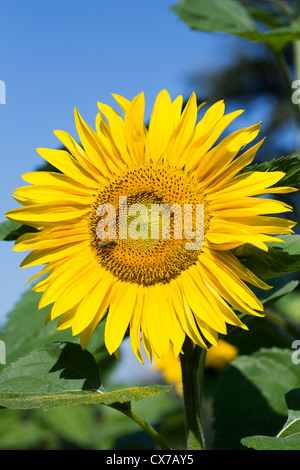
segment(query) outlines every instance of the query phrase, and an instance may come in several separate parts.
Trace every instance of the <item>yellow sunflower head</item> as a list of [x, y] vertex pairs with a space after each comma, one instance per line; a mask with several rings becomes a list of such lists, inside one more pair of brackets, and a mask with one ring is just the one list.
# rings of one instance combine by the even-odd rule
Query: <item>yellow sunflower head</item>
[[175, 356], [179, 354], [186, 336], [201, 347], [218, 344], [218, 333], [225, 334], [229, 324], [247, 329], [233, 310], [251, 315], [263, 315], [263, 306], [249, 288], [248, 284], [264, 289], [269, 287], [242, 265], [231, 250], [248, 242], [266, 251], [265, 242], [274, 241], [274, 234], [289, 234], [295, 223], [281, 218], [266, 216], [292, 210], [289, 205], [279, 201], [256, 197], [271, 192], [288, 192], [292, 188], [280, 187], [269, 189], [283, 177], [284, 173], [238, 172], [251, 162], [262, 141], [240, 155], [241, 149], [255, 139], [259, 131], [259, 124], [236, 131], [216, 144], [223, 131], [242, 111], [226, 114], [223, 100], [211, 105], [197, 124], [198, 106], [194, 92], [183, 110], [181, 95], [172, 101], [167, 91], [163, 90], [157, 95], [148, 128], [144, 124], [144, 93], [140, 94], [130, 101], [118, 95], [113, 95], [122, 110], [121, 114], [100, 102], [94, 131], [75, 110], [75, 119], [81, 146], [65, 131], [54, 131], [67, 150], [38, 149], [39, 154], [60, 172], [27, 172], [22, 178], [31, 185], [16, 189], [14, 197], [23, 206], [6, 213], [8, 218], [37, 228], [38, 232], [22, 235], [16, 242], [15, 251], [31, 250], [20, 266], [46, 265], [39, 274], [50, 273], [33, 288], [43, 293], [39, 307], [53, 304], [48, 317], [52, 319], [59, 317], [58, 329], [71, 328], [74, 335], [79, 334], [84, 348], [99, 323], [106, 315], [105, 342], [109, 354], [116, 353], [128, 329], [133, 350], [142, 363], [141, 343], [149, 357], [159, 360], [167, 356], [171, 347]]

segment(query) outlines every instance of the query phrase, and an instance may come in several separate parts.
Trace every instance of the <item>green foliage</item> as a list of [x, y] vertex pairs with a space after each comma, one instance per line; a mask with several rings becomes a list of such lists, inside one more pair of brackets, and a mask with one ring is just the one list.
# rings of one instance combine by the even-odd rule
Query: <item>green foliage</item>
[[[7, 320], [1, 333], [1, 339], [6, 343], [6, 359], [7, 363], [11, 363], [46, 344], [59, 341], [62, 342], [79, 342], [79, 338], [72, 336], [70, 329], [58, 331], [56, 325], [56, 321], [49, 321], [45, 327], [45, 319], [51, 307], [50, 305], [39, 310], [38, 305], [42, 294], [28, 289], [21, 297], [7, 317]], [[101, 361], [105, 350], [103, 337], [104, 331], [104, 323], [101, 323], [96, 330], [88, 346], [88, 350], [97, 357], [97, 361]], [[105, 355], [105, 360], [100, 367], [105, 369], [110, 366], [110, 359]]]
[[[110, 405], [116, 402], [122, 403], [149, 397], [166, 392], [169, 388], [157, 386], [141, 388], [133, 388], [104, 393], [101, 387], [100, 376], [98, 365], [92, 354], [88, 350], [83, 351], [80, 345], [72, 342], [58, 342], [58, 339], [62, 340], [64, 336], [71, 338], [70, 333], [58, 332], [51, 322], [46, 328], [44, 324], [44, 317], [45, 313], [37, 309], [40, 294], [29, 291], [23, 297], [10, 314], [1, 339], [5, 341], [7, 352], [7, 365], [2, 367], [2, 371], [0, 375], [0, 405], [5, 407], [22, 409], [39, 407], [45, 408], [85, 403], [99, 403]], [[101, 349], [101, 341], [97, 346], [97, 350]], [[86, 392], [91, 389], [93, 393]]]
[[258, 450], [300, 450], [300, 388], [289, 391], [286, 395], [286, 401], [288, 409], [288, 418], [282, 429], [280, 431], [275, 437], [263, 436], [255, 436], [244, 438], [242, 440], [242, 444], [248, 447]]
[[215, 419], [214, 426], [216, 432], [214, 445], [220, 449], [237, 449], [242, 448], [240, 442], [247, 434], [276, 434], [285, 422], [286, 408], [284, 397], [290, 390], [300, 387], [299, 365], [292, 362], [292, 349], [269, 348], [260, 350], [250, 355], [241, 355], [235, 361], [220, 377], [216, 391], [214, 406]]
[[[0, 429], [0, 449], [15, 448], [48, 447], [73, 446], [97, 448], [107, 448], [114, 445], [115, 441], [126, 428], [130, 435], [138, 430], [136, 423], [131, 424], [127, 417], [119, 413], [131, 409], [131, 402], [135, 403], [146, 398], [150, 400], [171, 390], [170, 386], [152, 385], [115, 388], [108, 392], [104, 391], [101, 381], [104, 376], [104, 382], [116, 363], [116, 359], [105, 352], [103, 336], [104, 324], [99, 325], [89, 344], [88, 350], [83, 351], [78, 343], [78, 338], [72, 336], [69, 330], [57, 331], [55, 322], [49, 322], [45, 327], [45, 319], [50, 307], [38, 310], [38, 305], [41, 294], [28, 290], [9, 314], [0, 339], [5, 341], [7, 355], [6, 359], [7, 365], [0, 365], [0, 407], [6, 408], [1, 410]], [[161, 406], [154, 401], [150, 414], [147, 405], [135, 406], [150, 422], [157, 422], [162, 415], [167, 416], [178, 408], [178, 403], [171, 397]], [[115, 410], [113, 414], [98, 410], [99, 403]], [[98, 420], [106, 424], [106, 431], [103, 433]], [[116, 419], [118, 412], [121, 416]], [[84, 430], [77, 426], [84, 426]]]
[[[231, 34], [253, 42], [260, 42], [265, 44], [277, 53], [281, 52], [288, 44], [300, 38], [300, 22], [296, 19], [291, 23], [280, 25], [270, 19], [275, 18], [262, 8], [254, 10], [248, 7], [243, 5], [236, 0], [210, 0], [209, 2], [205, 0], [181, 0], [171, 8], [189, 27], [196, 30], [208, 32], [219, 32]], [[262, 22], [266, 26], [271, 26], [273, 27], [263, 30], [259, 27]]]
[[38, 311], [38, 304], [42, 294], [27, 290], [22, 296], [8, 316], [2, 332], [1, 339], [6, 343], [6, 362], [10, 363], [48, 343], [56, 341], [72, 341], [72, 336], [69, 331], [65, 331], [61, 332], [57, 331], [55, 322], [49, 322], [45, 328], [45, 319], [50, 307], [46, 307]]
[[[155, 385], [147, 387], [135, 387], [109, 392], [102, 392], [96, 391], [92, 392], [78, 391], [73, 390], [62, 392], [45, 393], [37, 391], [39, 388], [39, 382], [34, 375], [32, 379], [37, 382], [37, 387], [34, 392], [30, 393], [16, 392], [0, 392], [0, 405], [5, 408], [16, 409], [35, 409], [33, 408], [48, 409], [53, 407], [72, 406], [80, 404], [101, 404], [118, 408], [120, 404], [152, 397], [170, 391], [172, 387]], [[21, 375], [16, 382], [19, 386], [24, 379]], [[14, 369], [9, 371], [15, 373]]]
[[181, 19], [194, 29], [206, 31], [219, 31], [234, 34], [241, 34], [246, 31], [256, 31], [255, 23], [246, 9], [240, 4], [234, 0], [226, 0], [222, 1], [218, 0], [212, 0], [209, 2], [202, 0], [182, 0], [170, 9], [179, 14]]
[[267, 243], [268, 251], [266, 252], [258, 248], [248, 244], [238, 248], [234, 251], [236, 255], [244, 265], [262, 279], [269, 279], [281, 275], [294, 272], [300, 270], [300, 235], [289, 235], [281, 235], [280, 238], [284, 242], [273, 242]]
[[267, 291], [263, 291], [259, 289], [253, 289], [254, 292], [259, 299], [262, 303], [265, 309], [269, 307], [273, 304], [277, 302], [282, 298], [289, 294], [297, 288], [300, 282], [296, 280], [290, 280], [284, 276], [279, 276], [279, 277], [271, 279], [269, 283], [272, 287], [272, 289]]
[[79, 344], [67, 343], [52, 343], [44, 346], [19, 359], [19, 360], [4, 368], [0, 376], [0, 406], [13, 409], [30, 409], [37, 408], [48, 409], [54, 407], [84, 404], [100, 404], [117, 406], [117, 403], [125, 403], [155, 396], [170, 391], [171, 387], [157, 385], [145, 387], [136, 387], [108, 392], [104, 392], [101, 388], [100, 373], [94, 357], [87, 350], [83, 351]]
[[300, 444], [299, 434], [294, 434], [285, 438], [270, 437], [266, 436], [255, 436], [243, 439], [242, 443], [246, 446], [256, 450], [299, 450]]
[[0, 240], [11, 241], [15, 240], [24, 233], [33, 232], [37, 231], [33, 228], [13, 221], [8, 220], [3, 222], [0, 225]]

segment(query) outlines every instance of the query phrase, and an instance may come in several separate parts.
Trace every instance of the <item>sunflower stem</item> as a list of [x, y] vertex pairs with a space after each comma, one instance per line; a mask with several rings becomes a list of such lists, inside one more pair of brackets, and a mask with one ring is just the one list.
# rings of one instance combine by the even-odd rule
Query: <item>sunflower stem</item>
[[206, 350], [194, 345], [190, 339], [186, 339], [183, 348], [183, 353], [180, 354], [180, 358], [182, 375], [183, 395], [184, 401], [185, 419], [187, 446], [187, 450], [204, 450], [204, 439], [201, 418], [201, 407], [204, 372], [204, 366], [206, 354]]
[[162, 450], [172, 450], [160, 434], [145, 421], [139, 416], [130, 410], [132, 409], [128, 409], [121, 407], [119, 407], [115, 405], [111, 407], [114, 408], [121, 412], [131, 419], [143, 429], [158, 445]]

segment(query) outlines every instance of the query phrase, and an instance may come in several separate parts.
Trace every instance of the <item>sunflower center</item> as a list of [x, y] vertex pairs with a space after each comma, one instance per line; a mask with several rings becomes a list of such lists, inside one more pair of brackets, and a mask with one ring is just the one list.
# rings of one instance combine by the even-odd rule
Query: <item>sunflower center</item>
[[206, 212], [205, 198], [201, 189], [193, 177], [183, 171], [160, 164], [151, 163], [128, 169], [121, 175], [110, 181], [98, 194], [90, 212], [90, 222], [91, 244], [99, 263], [114, 274], [118, 279], [143, 285], [148, 286], [158, 283], [167, 283], [178, 276], [192, 265], [196, 263], [203, 244], [204, 234], [207, 229], [209, 217]]

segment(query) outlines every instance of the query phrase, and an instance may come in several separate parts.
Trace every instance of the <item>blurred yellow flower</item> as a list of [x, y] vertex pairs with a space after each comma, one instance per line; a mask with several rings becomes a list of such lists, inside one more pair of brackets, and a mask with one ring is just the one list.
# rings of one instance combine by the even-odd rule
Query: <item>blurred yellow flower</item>
[[181, 363], [180, 362], [179, 357], [175, 357], [172, 349], [170, 349], [169, 354], [165, 358], [160, 360], [156, 362], [155, 367], [161, 371], [164, 381], [169, 384], [175, 385], [177, 391], [181, 396], [183, 392], [182, 387]]
[[[238, 348], [221, 339], [219, 341], [219, 346], [213, 346], [209, 348], [206, 355], [205, 366], [206, 368], [213, 369], [220, 371], [226, 368], [238, 355]], [[168, 355], [165, 359], [157, 361], [157, 362], [155, 367], [160, 370], [166, 383], [175, 385], [177, 393], [182, 394], [181, 366], [179, 358], [175, 357], [171, 348]]]
[[227, 342], [221, 339], [219, 340], [219, 346], [213, 346], [209, 349], [208, 349], [206, 357], [205, 366], [212, 369], [221, 370], [227, 367], [238, 355], [238, 348]]

